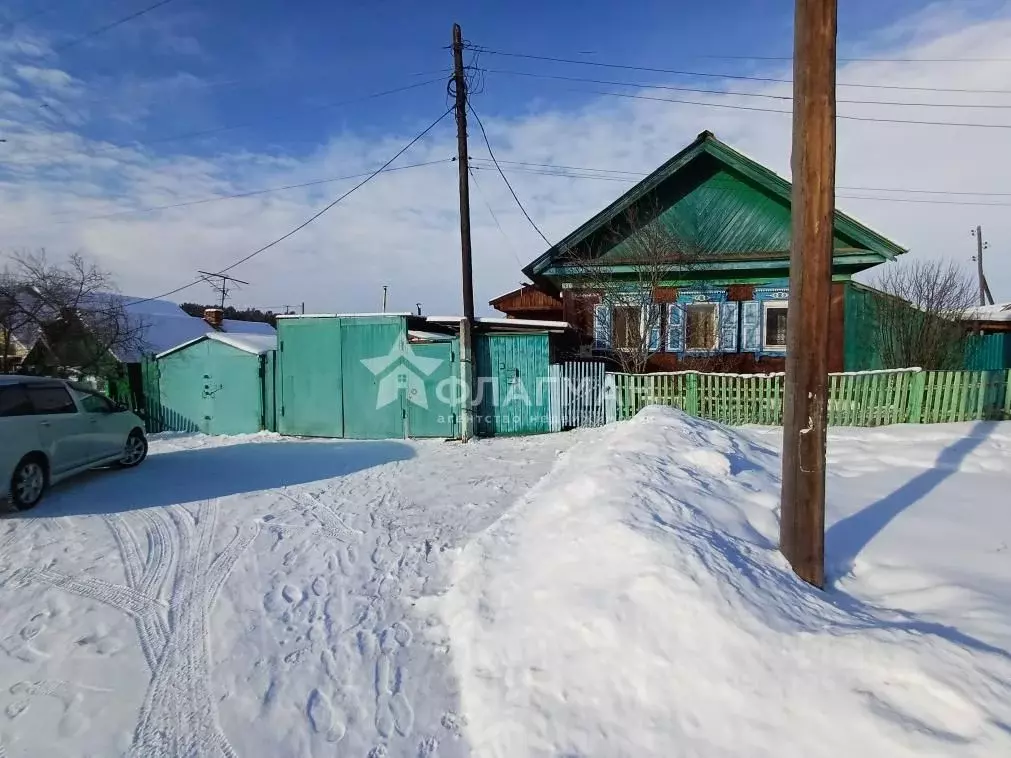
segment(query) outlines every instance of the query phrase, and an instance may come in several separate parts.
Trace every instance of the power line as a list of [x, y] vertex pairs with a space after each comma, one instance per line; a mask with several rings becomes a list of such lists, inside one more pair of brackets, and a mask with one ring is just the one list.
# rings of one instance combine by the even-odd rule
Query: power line
[[[836, 190], [910, 193], [921, 194], [976, 196], [1011, 197], [1011, 192], [972, 191], [958, 190], [932, 190], [920, 188], [881, 187], [865, 186], [851, 186], [837, 185]], [[626, 175], [639, 178], [648, 176], [650, 172], [621, 170], [595, 167], [588, 167], [543, 163], [504, 160], [500, 158], [499, 163], [509, 165], [581, 172], [592, 172], [610, 174]], [[476, 158], [473, 160], [488, 160], [481, 158]]]
[[95, 37], [168, 4], [174, 0], [161, 0], [149, 6], [90, 31], [61, 45], [54, 47], [52, 52], [61, 52], [82, 42]]
[[[60, 225], [95, 220], [101, 220], [129, 215], [133, 215], [204, 204], [226, 200], [246, 198], [261, 195], [369, 176], [371, 172], [361, 172], [355, 174], [321, 179], [304, 182], [225, 195], [221, 195], [169, 204], [114, 212], [106, 214], [53, 220], [51, 224]], [[407, 169], [416, 168], [451, 162], [455, 159], [447, 158], [387, 168], [382, 173], [388, 173]]]
[[[735, 104], [709, 102], [675, 98], [663, 98], [650, 96], [611, 92], [600, 90], [581, 90], [577, 91], [621, 98], [692, 105], [696, 106], [781, 114], [792, 115], [792, 110], [785, 110]], [[968, 122], [956, 122], [862, 116], [837, 114], [836, 119], [866, 122], [901, 124], [993, 129], [1011, 129], [1011, 124], [991, 124]]]
[[848, 195], [843, 194], [836, 197], [851, 200], [877, 200], [889, 202], [896, 202], [949, 205], [958, 205], [980, 207], [1011, 207], [1011, 203], [966, 201], [918, 198], [874, 197], [870, 196]]
[[[983, 202], [967, 200], [950, 200], [923, 198], [878, 197], [870, 196], [837, 194], [836, 198], [851, 200], [867, 200], [889, 202], [897, 202], [988, 207], [1011, 207], [1011, 203], [989, 202]], [[533, 168], [514, 167], [505, 169], [509, 172], [513, 172], [572, 179], [588, 179], [628, 183], [635, 182], [637, 178], [631, 177], [605, 176], [585, 174], [578, 174], [561, 171], [544, 170]], [[918, 192], [936, 194], [957, 194], [985, 196], [991, 194], [995, 196], [1011, 196], [1011, 193], [946, 193], [942, 191], [918, 190], [875, 190], [875, 188], [862, 188], [866, 191]], [[471, 166], [476, 170], [496, 170], [490, 166]]]
[[475, 118], [478, 124], [491, 159], [510, 192], [514, 200], [527, 220], [544, 241], [550, 247], [552, 244], [529, 215], [498, 163], [496, 159], [486, 131], [480, 118], [473, 106], [468, 103], [469, 107]]
[[[792, 84], [792, 80], [788, 79], [699, 71], [669, 69], [575, 59], [501, 51], [476, 46], [472, 48], [486, 54], [508, 57], [569, 64], [584, 65], [624, 70], [641, 71], [682, 76], [704, 77], [773, 83]], [[1011, 90], [1001, 90], [933, 87], [905, 85], [895, 85], [843, 82], [837, 82], [837, 87], [844, 87], [939, 92], [955, 92], [979, 94], [1011, 94]]]
[[[761, 98], [789, 102], [793, 101], [792, 95], [779, 95], [764, 93], [754, 93], [679, 86], [618, 81], [566, 76], [498, 69], [484, 69], [490, 73], [562, 81], [589, 83], [605, 85], [644, 88], [718, 95]], [[838, 99], [836, 103], [894, 106], [972, 109], [1011, 109], [1011, 104], [968, 104], [946, 103], [915, 103], [895, 101]]]
[[522, 268], [523, 264], [520, 260], [514, 248], [511, 240], [505, 232], [489, 202], [488, 198], [481, 189], [476, 176], [473, 172], [473, 167], [468, 166], [468, 170], [481, 197], [485, 206], [506, 243], [510, 253], [518, 265]]
[[[636, 179], [629, 177], [608, 176], [589, 174], [577, 174], [568, 172], [544, 170], [535, 169], [531, 168], [527, 169], [517, 167], [508, 169], [509, 172], [525, 173], [529, 174], [577, 179], [592, 179], [604, 181], [620, 182], [627, 183], [636, 181]], [[497, 170], [492, 166], [484, 166], [476, 165], [471, 167], [477, 170], [485, 170], [492, 171]]]
[[[452, 106], [445, 111], [434, 121], [405, 145], [395, 154], [381, 166], [353, 187], [342, 194], [304, 221], [280, 237], [244, 256], [226, 267], [219, 269], [215, 274], [223, 274], [235, 268], [292, 236], [316, 220], [383, 171], [427, 134], [453, 110]], [[127, 305], [133, 305], [163, 298], [177, 293], [202, 282], [201, 278], [187, 284], [164, 293], [132, 302]]]
[[[908, 63], [972, 63], [1011, 62], [1011, 58], [989, 57], [963, 58], [887, 58], [865, 57], [837, 57], [837, 61], [844, 62]], [[789, 62], [793, 60], [792, 56], [727, 55], [721, 54], [697, 54], [689, 57], [705, 59], [732, 60], [782, 61]]]

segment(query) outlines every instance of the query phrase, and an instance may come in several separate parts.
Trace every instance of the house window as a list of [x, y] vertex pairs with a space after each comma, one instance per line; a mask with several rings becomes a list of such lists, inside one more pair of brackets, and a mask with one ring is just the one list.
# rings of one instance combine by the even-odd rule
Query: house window
[[711, 351], [717, 349], [718, 339], [718, 304], [714, 303], [702, 303], [685, 305], [685, 348], [689, 351]]
[[787, 301], [782, 301], [764, 302], [764, 348], [772, 350], [785, 350], [787, 333]]
[[638, 349], [642, 347], [641, 326], [641, 309], [637, 306], [616, 305], [613, 309], [613, 333], [612, 346], [617, 349]]

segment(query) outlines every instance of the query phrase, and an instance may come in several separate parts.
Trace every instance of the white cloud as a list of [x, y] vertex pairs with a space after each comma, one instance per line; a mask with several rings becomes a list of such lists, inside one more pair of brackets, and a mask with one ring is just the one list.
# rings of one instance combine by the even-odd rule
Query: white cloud
[[79, 85], [69, 74], [62, 70], [28, 65], [16, 65], [14, 70], [18, 77], [33, 86], [61, 93], [74, 89]]
[[[341, 133], [304, 159], [236, 151], [211, 158], [159, 155], [151, 150], [109, 147], [40, 120], [33, 104], [16, 102], [3, 113], [4, 162], [0, 176], [0, 224], [7, 249], [44, 246], [56, 254], [83, 249], [115, 272], [125, 293], [150, 296], [191, 280], [195, 270], [221, 268], [286, 232], [359, 180], [142, 214], [70, 223], [65, 220], [366, 171], [380, 164], [426, 124], [422, 120], [400, 122], [379, 140]], [[447, 163], [382, 175], [301, 232], [234, 271], [252, 284], [235, 301], [261, 306], [303, 302], [314, 311], [376, 310], [387, 283], [393, 308], [409, 309], [421, 301], [427, 312], [459, 312], [460, 273], [455, 163]], [[475, 100], [500, 159], [642, 171], [656, 167], [705, 129], [782, 174], [789, 176], [790, 118], [783, 115], [600, 97], [572, 110], [554, 107], [542, 96], [519, 116], [496, 112], [494, 92], [507, 81], [489, 73], [486, 92]], [[840, 120], [837, 179], [840, 187], [895, 187], [984, 192], [1011, 192], [1011, 130], [957, 128]], [[956, 257], [968, 267], [975, 246], [968, 229], [980, 223], [991, 242], [987, 273], [995, 296], [1011, 300], [1011, 257], [1000, 253], [1011, 244], [1010, 208], [858, 200], [844, 196], [881, 193], [840, 188], [839, 206], [922, 257]], [[494, 172], [479, 170], [472, 198], [476, 299], [480, 304], [521, 281], [520, 267], [545, 249]], [[917, 16], [914, 22], [867, 41], [867, 47], [880, 57], [1005, 57], [1011, 42], [1011, 16], [973, 23], [953, 5], [943, 5]], [[516, 173], [509, 177], [528, 210], [551, 240], [565, 235], [631, 185]], [[1011, 64], [863, 63], [843, 64], [838, 80], [916, 86], [1011, 90]], [[839, 114], [888, 118], [1011, 124], [1011, 110], [912, 108], [840, 104]], [[840, 99], [1011, 104], [1011, 96], [840, 88]], [[408, 163], [447, 158], [456, 152], [450, 118], [401, 160]], [[902, 194], [907, 199], [1011, 203], [1011, 198]], [[32, 65], [23, 52], [0, 51], [3, 68]], [[176, 297], [208, 300], [210, 291], [203, 284]], [[474, 156], [486, 154], [475, 123], [470, 131]], [[789, 85], [772, 85], [754, 92], [789, 95]], [[484, 205], [489, 201], [506, 233], [503, 238]], [[767, 105], [765, 101], [726, 98], [718, 102]], [[432, 118], [444, 107], [442, 96], [432, 98]], [[767, 74], [789, 78], [789, 70], [772, 70]]]

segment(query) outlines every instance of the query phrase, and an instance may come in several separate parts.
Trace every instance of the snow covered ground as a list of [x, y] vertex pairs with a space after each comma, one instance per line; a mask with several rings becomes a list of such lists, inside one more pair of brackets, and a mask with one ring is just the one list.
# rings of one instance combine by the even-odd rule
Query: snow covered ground
[[488, 525], [552, 467], [560, 450], [577, 441], [578, 435], [507, 439], [476, 443], [299, 441], [264, 435], [241, 438], [169, 436], [153, 440], [149, 461], [129, 472], [99, 471], [55, 489], [34, 512], [0, 521], [0, 755], [5, 758], [84, 757], [186, 758], [321, 756], [469, 756], [445, 641], [425, 632], [430, 618], [411, 609], [416, 597], [440, 590], [450, 549]]
[[454, 568], [452, 590], [436, 602], [448, 626], [471, 749], [480, 756], [838, 756], [1011, 756], [1011, 423], [837, 431], [830, 434], [828, 551], [835, 584], [824, 594], [796, 581], [776, 551], [779, 431], [728, 429], [666, 409], [650, 408], [631, 421], [607, 429], [605, 439], [570, 450], [556, 469], [506, 515], [465, 548]]
[[794, 580], [776, 551], [779, 435], [775, 430], [732, 430], [660, 409], [648, 409], [633, 421], [564, 435], [460, 443], [297, 441], [266, 435], [225, 439], [179, 435], [156, 439], [148, 463], [130, 472], [98, 472], [58, 488], [32, 513], [0, 520], [0, 757], [327, 756], [428, 758], [476, 755], [586, 757], [1011, 755], [1011, 423], [840, 430], [830, 435], [828, 549], [834, 585], [822, 594]]

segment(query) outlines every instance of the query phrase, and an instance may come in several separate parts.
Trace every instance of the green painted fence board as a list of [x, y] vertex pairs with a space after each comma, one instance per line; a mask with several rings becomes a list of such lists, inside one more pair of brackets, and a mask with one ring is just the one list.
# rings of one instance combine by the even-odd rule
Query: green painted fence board
[[[958, 371], [924, 372], [917, 369], [829, 375], [828, 424], [834, 426], [875, 426], [899, 423], [938, 423], [1011, 418], [1011, 371]], [[686, 413], [732, 425], [747, 424], [781, 425], [783, 415], [783, 375], [738, 375], [680, 372], [672, 374], [631, 375], [614, 374], [616, 419], [628, 419], [651, 402], [682, 408]]]

